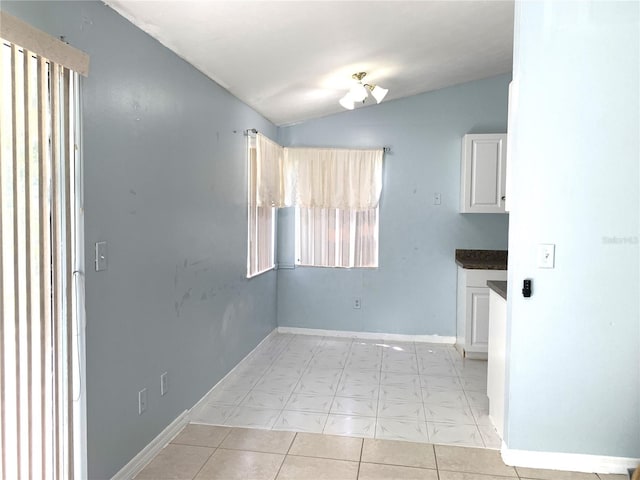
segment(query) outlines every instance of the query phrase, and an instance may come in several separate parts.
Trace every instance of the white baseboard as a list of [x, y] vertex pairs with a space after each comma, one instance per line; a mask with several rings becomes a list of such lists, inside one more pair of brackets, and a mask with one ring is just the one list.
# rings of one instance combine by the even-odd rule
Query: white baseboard
[[242, 363], [253, 355], [267, 339], [277, 333], [277, 328], [275, 328], [226, 375], [213, 387], [190, 409], [185, 411], [170, 424], [119, 471], [111, 480], [130, 480], [142, 470], [189, 422], [192, 412], [206, 402], [206, 399], [213, 388], [234, 372]]
[[228, 377], [234, 373], [245, 361], [251, 358], [254, 354], [267, 340], [278, 332], [278, 328], [276, 327], [250, 352], [244, 357], [222, 378], [206, 393], [204, 395], [189, 411], [190, 417], [192, 416], [193, 412], [197, 412], [202, 406], [206, 404], [206, 400], [211, 392], [222, 382]]
[[530, 451], [510, 449], [503, 442], [501, 450], [501, 455], [505, 464], [512, 466], [541, 469], [572, 471], [591, 473], [616, 474], [627, 474], [628, 469], [637, 468], [640, 463], [640, 458], [615, 457], [595, 455], [564, 453]]
[[288, 334], [317, 335], [359, 339], [374, 340], [378, 339], [392, 341], [415, 342], [426, 343], [449, 344], [454, 344], [456, 340], [456, 336], [422, 335], [414, 335], [368, 332], [362, 332], [331, 330], [315, 329], [295, 327], [278, 327], [278, 332]]
[[111, 480], [130, 480], [142, 470], [184, 427], [188, 422], [188, 415], [189, 411], [185, 410], [145, 447], [133, 458], [117, 473], [113, 476]]

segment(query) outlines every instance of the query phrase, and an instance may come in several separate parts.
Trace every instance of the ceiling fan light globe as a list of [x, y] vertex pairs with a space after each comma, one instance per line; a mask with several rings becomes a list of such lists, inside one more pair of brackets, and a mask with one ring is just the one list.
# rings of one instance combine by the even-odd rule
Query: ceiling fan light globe
[[378, 104], [384, 99], [387, 94], [389, 90], [379, 86], [375, 86], [371, 91], [371, 94], [375, 99]]
[[349, 91], [346, 95], [339, 100], [340, 105], [344, 108], [348, 110], [353, 110], [355, 106], [354, 101], [350, 94], [350, 92]]
[[360, 83], [359, 83], [355, 85], [350, 89], [349, 93], [351, 97], [354, 102], [360, 102], [365, 100], [367, 96], [367, 91], [365, 87]]

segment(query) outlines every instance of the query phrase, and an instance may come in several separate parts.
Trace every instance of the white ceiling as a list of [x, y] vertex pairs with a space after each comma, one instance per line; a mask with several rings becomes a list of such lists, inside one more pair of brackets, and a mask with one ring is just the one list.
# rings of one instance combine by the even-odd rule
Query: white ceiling
[[391, 89], [385, 101], [508, 72], [512, 69], [513, 1], [277, 1], [105, 0], [108, 5], [277, 125], [289, 124], [342, 111], [338, 101], [352, 84], [351, 75], [359, 71], [367, 71], [366, 81]]

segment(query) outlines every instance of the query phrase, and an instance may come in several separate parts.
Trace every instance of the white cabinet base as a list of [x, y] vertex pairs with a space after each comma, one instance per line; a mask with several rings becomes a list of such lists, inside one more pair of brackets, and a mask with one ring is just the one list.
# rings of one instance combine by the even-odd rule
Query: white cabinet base
[[496, 280], [507, 281], [507, 270], [475, 270], [458, 267], [457, 294], [457, 328], [456, 347], [463, 357], [474, 359], [487, 359], [489, 332], [489, 289], [485, 283], [490, 280]]
[[487, 394], [489, 398], [489, 416], [499, 435], [503, 439], [504, 425], [504, 406], [505, 386], [506, 364], [506, 328], [507, 306], [507, 301], [494, 291], [490, 290], [490, 307], [489, 341], [488, 362], [487, 387]]

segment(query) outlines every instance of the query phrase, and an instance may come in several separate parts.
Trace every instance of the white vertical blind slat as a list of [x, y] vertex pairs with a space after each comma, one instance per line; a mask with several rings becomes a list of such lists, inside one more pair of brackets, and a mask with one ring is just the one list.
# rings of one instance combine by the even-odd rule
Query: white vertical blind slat
[[19, 212], [18, 189], [19, 185], [18, 174], [18, 147], [20, 142], [18, 129], [19, 123], [19, 115], [18, 108], [20, 101], [18, 89], [19, 81], [19, 52], [17, 46], [11, 45], [11, 70], [13, 91], [12, 102], [13, 146], [12, 168], [13, 226], [12, 232], [13, 238], [13, 251], [15, 258], [13, 269], [13, 287], [14, 299], [13, 303], [15, 319], [14, 328], [15, 374], [15, 406], [16, 414], [15, 447], [17, 451], [18, 461], [16, 465], [17, 477], [21, 479], [23, 462], [21, 453], [23, 449], [21, 432], [22, 428], [21, 400], [20, 396], [21, 388], [20, 336], [20, 278], [19, 273], [20, 269], [19, 240], [18, 236]]
[[[62, 340], [62, 277], [62, 261], [60, 248], [61, 232], [62, 228], [60, 206], [57, 200], [60, 196], [60, 155], [61, 151], [60, 138], [60, 121], [57, 115], [52, 115], [51, 139], [52, 151], [52, 198], [51, 207], [52, 241], [59, 248], [52, 248], [52, 277], [53, 281], [52, 290], [53, 309], [52, 316], [53, 350], [53, 370], [54, 374], [53, 391], [53, 431], [55, 436], [54, 447], [54, 470], [56, 478], [63, 478], [63, 463], [61, 447], [64, 443], [64, 426], [62, 422], [63, 417], [62, 388], [58, 376], [61, 368]], [[57, 112], [60, 107], [60, 68], [56, 63], [52, 64], [51, 79], [52, 111]]]
[[65, 443], [64, 442], [65, 478], [74, 478], [73, 445], [73, 384], [72, 380], [73, 354], [72, 348], [73, 338], [72, 263], [72, 254], [73, 242], [72, 233], [71, 166], [73, 155], [70, 131], [70, 72], [68, 68], [62, 68], [64, 101], [63, 105], [62, 138], [64, 142], [64, 165], [62, 178], [64, 191], [63, 201], [64, 215], [64, 235], [63, 244], [65, 251], [64, 259], [65, 263], [63, 280], [64, 292], [64, 335], [66, 339], [63, 351], [65, 355], [63, 370], [60, 375], [66, 390], [63, 395], [66, 408], [64, 427]]
[[52, 240], [50, 219], [51, 215], [51, 151], [48, 147], [51, 130], [51, 120], [49, 81], [51, 71], [50, 66], [43, 57], [38, 57], [38, 86], [39, 150], [40, 157], [39, 172], [39, 196], [40, 208], [39, 237], [41, 249], [40, 256], [40, 263], [42, 270], [40, 281], [40, 303], [41, 307], [40, 330], [40, 353], [42, 362], [40, 376], [41, 400], [41, 417], [42, 421], [41, 434], [41, 462], [43, 479], [54, 478], [54, 442], [50, 441], [53, 436], [53, 426], [54, 413], [51, 407], [54, 377], [51, 373], [53, 369], [52, 318], [52, 304], [51, 300], [53, 291], [51, 261], [52, 252], [51, 245]]
[[[3, 266], [4, 248], [4, 231], [2, 218], [4, 213], [3, 168], [5, 160], [4, 156], [5, 148], [5, 142], [3, 132], [11, 126], [5, 124], [4, 110], [0, 107], [0, 425], [5, 426], [5, 363], [4, 359], [5, 351], [5, 330], [4, 323], [5, 319], [4, 308], [5, 304], [4, 291], [4, 270]], [[6, 459], [6, 434], [5, 429], [3, 426], [0, 430], [0, 478], [7, 478]], [[0, 97], [5, 91], [5, 81], [4, 68], [6, 51], [6, 47], [0, 43]]]
[[31, 206], [31, 164], [33, 160], [33, 153], [31, 147], [31, 110], [30, 106], [31, 94], [31, 77], [32, 73], [31, 62], [31, 53], [27, 50], [23, 50], [22, 54], [23, 64], [23, 97], [24, 135], [24, 223], [25, 235], [24, 239], [25, 259], [25, 301], [26, 356], [26, 375], [27, 397], [25, 402], [27, 422], [26, 426], [28, 455], [27, 467], [29, 471], [29, 476], [33, 476], [33, 418], [32, 371], [33, 367], [32, 348], [32, 307], [31, 268]]

